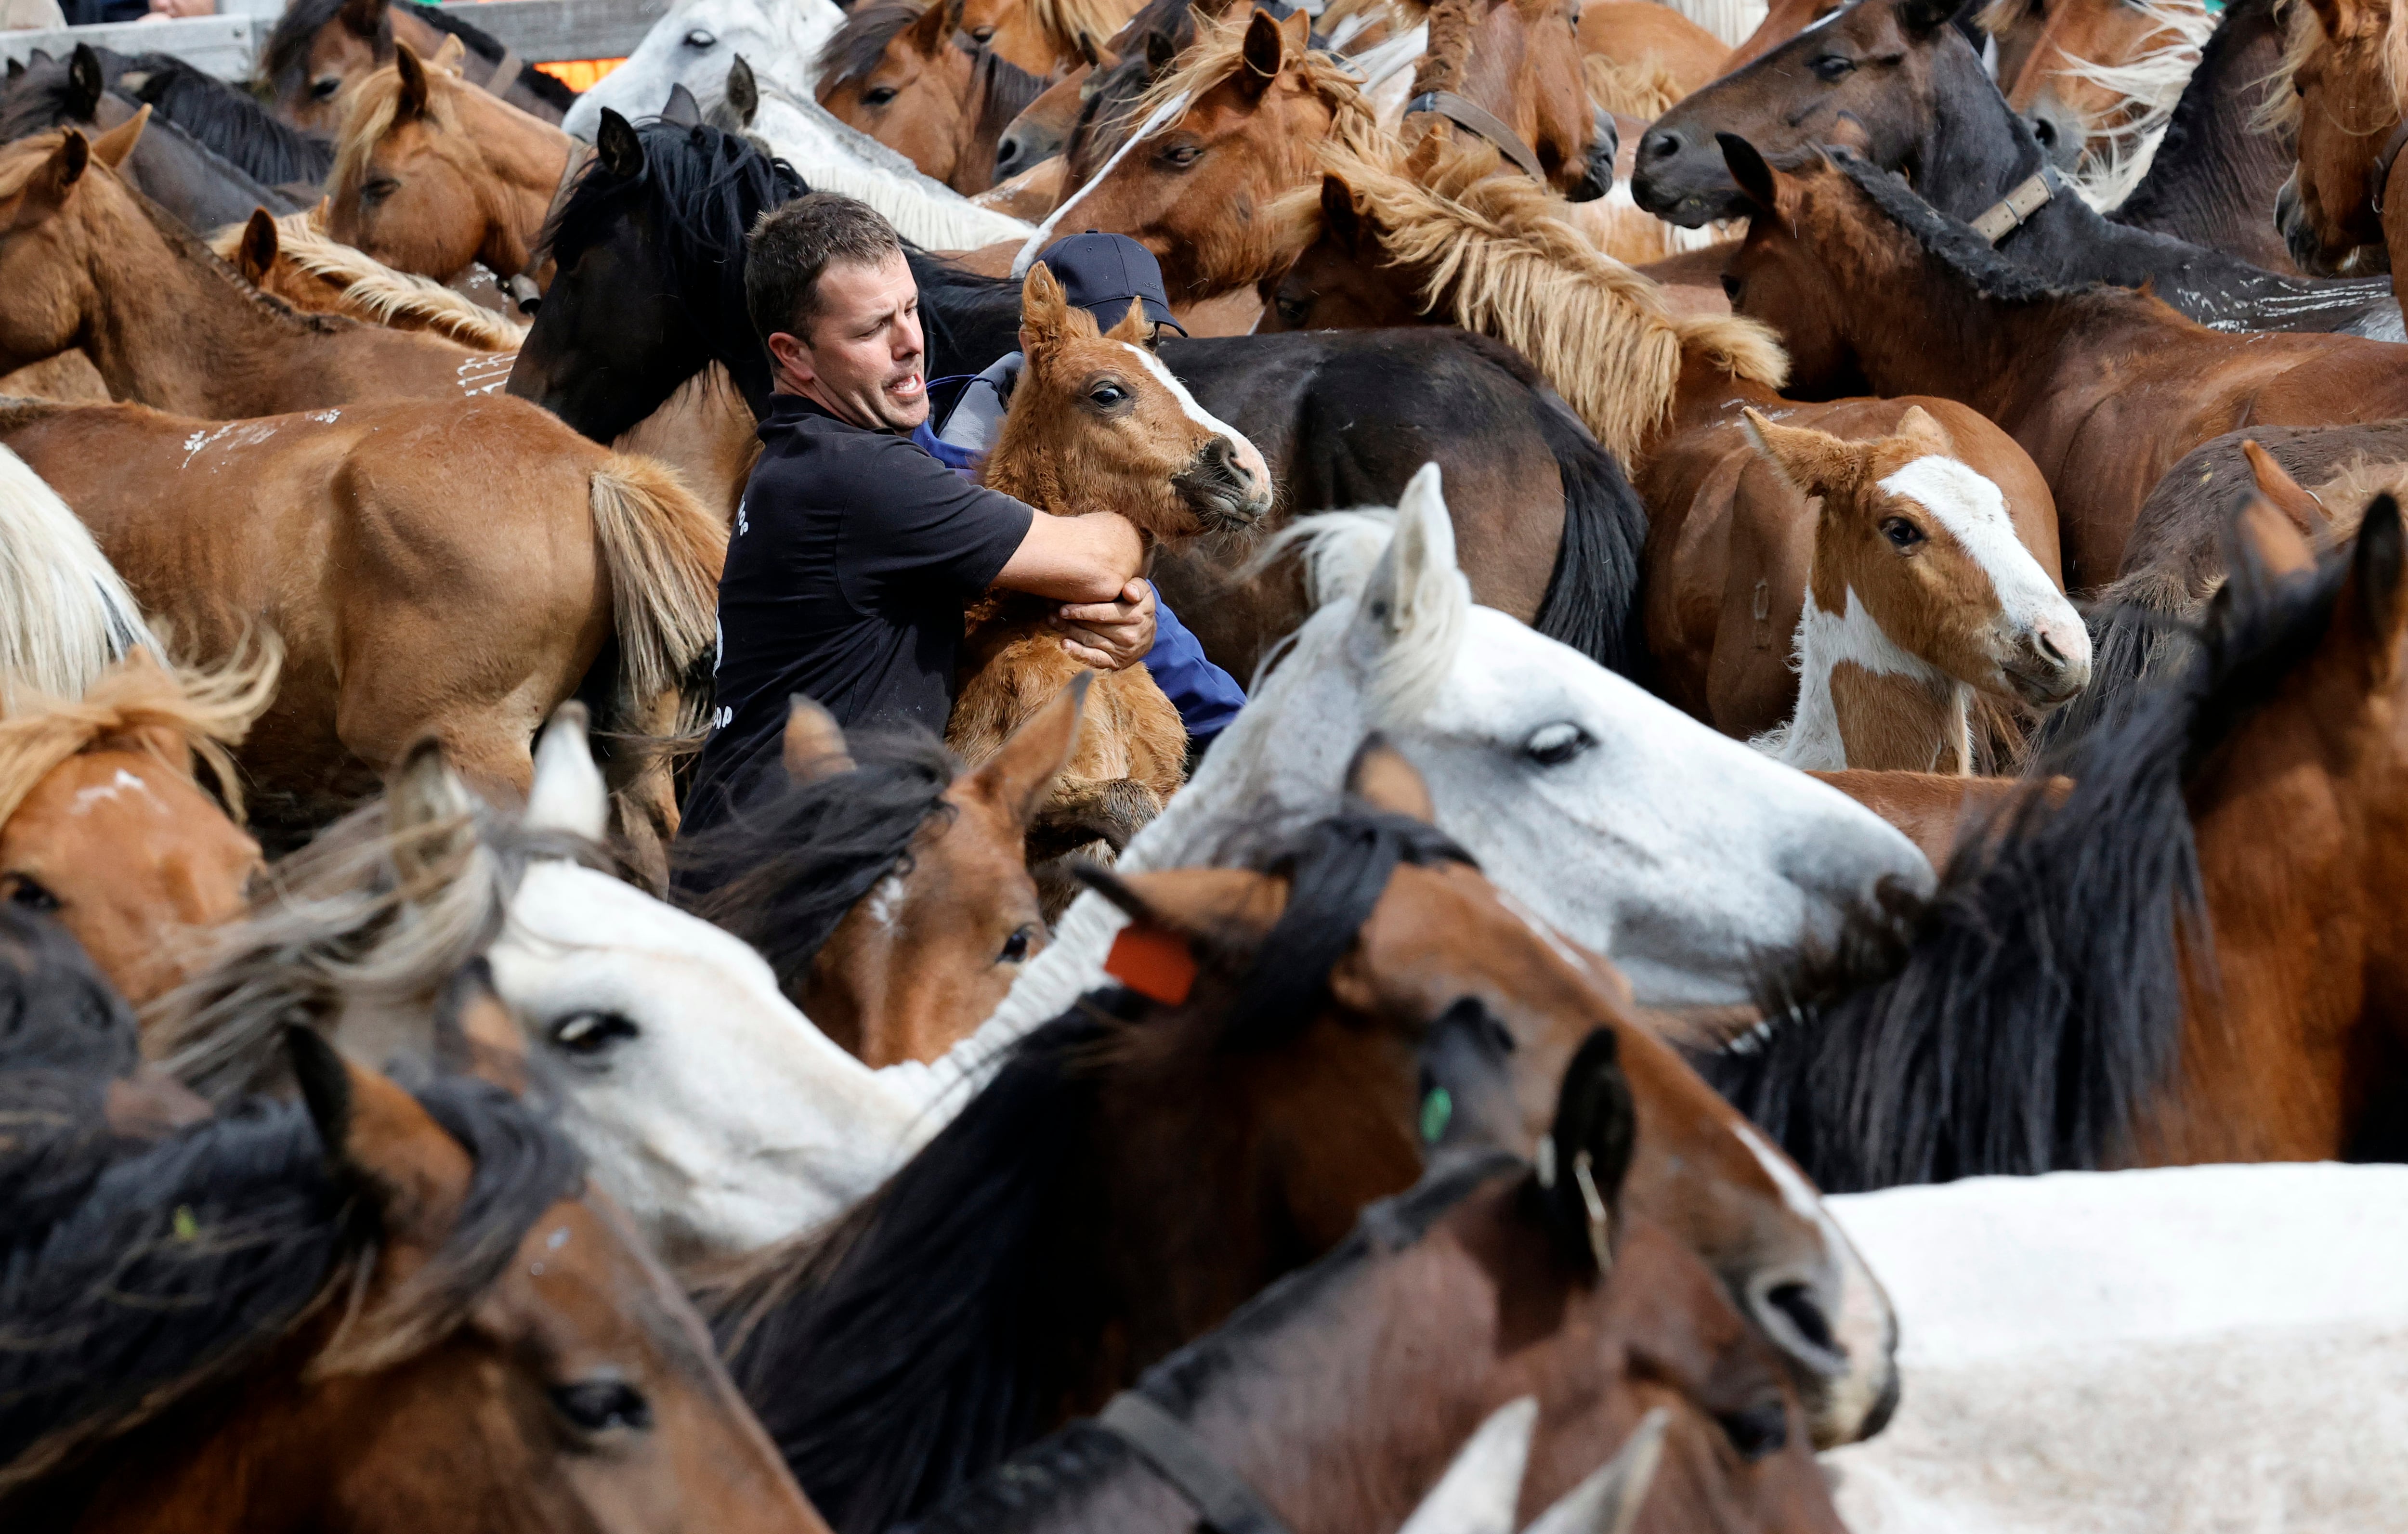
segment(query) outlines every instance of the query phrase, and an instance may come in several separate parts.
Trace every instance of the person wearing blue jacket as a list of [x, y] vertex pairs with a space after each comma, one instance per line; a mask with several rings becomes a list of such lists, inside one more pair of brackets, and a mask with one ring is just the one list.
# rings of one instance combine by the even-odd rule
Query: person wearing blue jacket
[[[1062, 286], [1070, 303], [1088, 309], [1105, 330], [1122, 322], [1135, 299], [1152, 325], [1146, 343], [1151, 349], [1164, 326], [1186, 334], [1171, 314], [1157, 261], [1142, 245], [1125, 236], [1090, 232], [1058, 240], [1039, 256]], [[1179, 710], [1193, 747], [1200, 749], [1226, 728], [1245, 701], [1243, 691], [1228, 674], [1207, 659], [1199, 643], [1156, 595], [1153, 645], [1143, 660], [1154, 680]], [[1023, 352], [1013, 351], [968, 380], [932, 380], [931, 390], [952, 380], [963, 386], [941, 421], [934, 411], [911, 432], [912, 442], [965, 478], [973, 480], [1008, 409], [1010, 393], [1024, 364]]]

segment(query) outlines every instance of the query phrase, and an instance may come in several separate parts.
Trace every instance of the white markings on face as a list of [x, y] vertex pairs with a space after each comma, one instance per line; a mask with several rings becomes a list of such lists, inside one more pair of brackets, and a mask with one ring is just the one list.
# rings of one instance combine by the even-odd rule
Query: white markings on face
[[100, 803], [114, 800], [128, 789], [148, 798], [152, 796], [146, 781], [122, 767], [115, 773], [110, 781], [80, 790], [76, 795], [70, 806], [70, 814], [79, 816], [87, 814]]
[[2014, 628], [2027, 629], [2046, 622], [2054, 627], [2070, 621], [2080, 626], [2070, 603], [2017, 537], [1999, 485], [1956, 459], [1936, 454], [1915, 459], [1879, 482], [1879, 489], [1924, 507], [1955, 538], [1988, 577], [2001, 610]]
[[891, 931], [896, 926], [901, 904], [905, 895], [905, 884], [900, 875], [889, 874], [877, 884], [867, 897], [867, 913], [872, 923], [884, 929]]
[[1270, 477], [1266, 460], [1249, 438], [1205, 409], [1187, 389], [1154, 354], [1134, 344], [1124, 342], [1119, 344], [1131, 352], [1144, 368], [1173, 394], [1186, 417], [1206, 430], [1229, 441], [1239, 465], [1257, 486], [1268, 486]]

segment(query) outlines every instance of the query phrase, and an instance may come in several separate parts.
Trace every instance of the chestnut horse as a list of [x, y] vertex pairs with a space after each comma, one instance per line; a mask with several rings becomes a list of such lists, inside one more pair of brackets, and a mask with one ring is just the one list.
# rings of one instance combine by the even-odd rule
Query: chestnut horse
[[196, 1124], [120, 1154], [50, 1226], [17, 1243], [0, 1298], [26, 1334], [0, 1367], [0, 1513], [14, 1527], [279, 1533], [335, 1526], [393, 1534], [430, 1526], [673, 1530], [698, 1517], [715, 1527], [775, 1534], [825, 1534], [706, 1347], [691, 1307], [608, 1200], [585, 1187], [583, 1160], [545, 1117], [476, 1079], [439, 1078], [411, 1094], [295, 1028], [288, 1044], [302, 1099]]
[[360, 78], [345, 92], [337, 158], [328, 180], [327, 234], [399, 270], [451, 282], [476, 262], [505, 277], [528, 270], [546, 214], [575, 162], [576, 141], [556, 128], [466, 82], [450, 69], [428, 64], [407, 43], [397, 43], [392, 64]]
[[[1664, 1224], [1692, 1251], [1725, 1251], [1747, 1223], [1739, 1186], [1770, 1166], [1806, 1211], [1813, 1195], [1784, 1165], [1758, 1160], [1747, 1127], [1632, 1016], [1619, 973], [1526, 922], [1426, 822], [1426, 787], [1398, 753], [1371, 743], [1350, 768], [1349, 783], [1391, 812], [1356, 806], [1292, 836], [1260, 871], [1210, 867], [1097, 879], [1135, 921], [1112, 965], [1128, 988], [1103, 992], [1016, 1042], [993, 1082], [879, 1193], [825, 1233], [771, 1248], [735, 1269], [711, 1303], [738, 1383], [816, 1502], [844, 1534], [887, 1528], [940, 1504], [953, 1487], [1076, 1413], [1095, 1411], [1153, 1361], [1217, 1325], [1252, 1294], [1342, 1241], [1363, 1204], [1410, 1186], [1439, 1150], [1498, 1144], [1520, 1152], [1545, 1136], [1558, 1084], [1593, 1029], [1611, 1027], [1630, 1080], [1640, 1133], [1627, 1207]], [[1877, 1432], [1887, 1406], [1856, 1400], [1850, 1424]]]
[[[1580, 32], [1582, 7], [1560, 0], [1439, 0], [1428, 8], [1428, 44], [1416, 67], [1402, 132], [1409, 143], [1428, 133], [1456, 140], [1506, 138], [1494, 146], [1513, 164], [1576, 202], [1602, 198], [1612, 188], [1616, 136], [1591, 101]], [[1427, 93], [1447, 93], [1482, 109], [1509, 132], [1501, 136], [1490, 123], [1466, 123], [1462, 113], [1443, 101], [1423, 108]]]
[[2408, 174], [2401, 173], [2400, 145], [2408, 138], [2408, 34], [2388, 7], [2352, 0], [2316, 0], [2294, 11], [2284, 70], [2292, 90], [2274, 93], [2274, 120], [2297, 135], [2297, 163], [2277, 199], [2277, 216], [2287, 248], [2303, 270], [2324, 274], [2390, 269], [2397, 295], [2408, 266]]
[[380, 399], [417, 398], [459, 402], [502, 390], [511, 356], [334, 316], [303, 316], [251, 289], [197, 237], [123, 184], [110, 167], [142, 130], [139, 118], [89, 144], [75, 128], [39, 135], [0, 149], [0, 369], [10, 369], [79, 347], [91, 359], [114, 396], [204, 418], [254, 417]]
[[[615, 729], [638, 736], [667, 733], [702, 703], [695, 678], [708, 666], [724, 535], [715, 520], [656, 465], [603, 451], [525, 402], [502, 396], [458, 405], [387, 403], [238, 422], [194, 421], [129, 405], [82, 406], [21, 401], [0, 407], [0, 436], [73, 507], [136, 594], [201, 657], [226, 657], [259, 623], [280, 635], [287, 654], [278, 695], [238, 753], [261, 797], [261, 820], [281, 838], [306, 830], [377, 789], [380, 775], [421, 738], [437, 737], [465, 773], [489, 790], [523, 796], [530, 781], [532, 736], [557, 704], [586, 685]], [[665, 767], [656, 762], [621, 767], [621, 785], [662, 838], [676, 825]]]
[[1981, 13], [1980, 23], [1999, 43], [1997, 78], [2011, 106], [2058, 167], [2096, 187], [2094, 201], [2112, 208], [2156, 147], [2152, 136], [2165, 126], [2216, 22], [2201, 0], [1996, 0]]
[[677, 887], [688, 909], [754, 946], [769, 962], [781, 990], [823, 1033], [872, 1068], [939, 1058], [991, 1014], [1049, 937], [1025, 853], [1031, 824], [1071, 754], [1088, 686], [1082, 678], [1038, 712], [977, 769], [966, 771], [931, 738], [870, 733], [850, 744], [832, 715], [796, 698], [782, 740], [782, 769], [768, 786], [733, 808], [729, 824], [681, 840], [671, 850]]
[[836, 117], [910, 158], [923, 173], [965, 194], [982, 193], [995, 184], [997, 139], [1004, 129], [1051, 81], [1010, 63], [996, 44], [976, 42], [959, 24], [960, 0], [882, 0], [857, 7], [828, 41], [820, 57], [816, 98]]
[[484, 352], [516, 352], [527, 328], [433, 280], [399, 272], [328, 237], [310, 210], [274, 218], [260, 208], [244, 222], [219, 230], [209, 240], [212, 251], [234, 267], [250, 284], [302, 312], [343, 315], [395, 330], [427, 332]]
[[[1137, 304], [1107, 333], [1086, 309], [1068, 304], [1058, 282], [1040, 261], [1025, 279], [1022, 307], [1026, 363], [981, 476], [983, 483], [1040, 509], [1108, 506], [1133, 523], [1149, 554], [1158, 545], [1183, 547], [1205, 536], [1243, 534], [1270, 509], [1274, 484], [1260, 452], [1241, 434], [1206, 411], [1145, 345], [1146, 323]], [[1178, 713], [1140, 666], [1097, 677], [1078, 743], [1036, 822], [1046, 836], [1084, 832], [1117, 853], [1184, 782], [1186, 736]], [[973, 767], [998, 753], [1009, 737], [1085, 670], [1047, 622], [1055, 603], [1000, 591], [973, 605], [966, 617], [956, 695], [947, 729], [947, 743]]]
[[1793, 173], [1774, 170], [1746, 142], [1725, 136], [1731, 168], [1760, 213], [1729, 272], [1736, 309], [1772, 323], [1790, 347], [1794, 387], [1806, 395], [1861, 391], [1941, 394], [1981, 410], [2014, 436], [2050, 480], [2064, 537], [2069, 588], [2103, 584], [2119, 571], [2125, 543], [2145, 497], [2175, 461], [2196, 445], [2243, 424], [2337, 423], [2408, 417], [2408, 349], [2354, 337], [2286, 333], [2235, 336], [2198, 326], [2150, 296], [2107, 286], [2066, 292], [2001, 257], [1970, 229], [1935, 212], [1899, 179], [1842, 151], [1813, 157]]
[[[952, 21], [972, 46], [990, 49], [1002, 60], [1030, 76], [1049, 76], [1088, 62], [1124, 27], [1138, 7], [1133, 0], [950, 0], [957, 13]], [[935, 0], [940, 7], [949, 1]]]
[[2396, 992], [2408, 945], [2401, 901], [2408, 742], [2395, 725], [2408, 696], [2408, 542], [2396, 501], [2385, 494], [2366, 509], [2354, 547], [2318, 558], [2285, 516], [2254, 516], [2235, 544], [2230, 579], [2210, 607], [2192, 665], [2085, 739], [2067, 764], [2074, 783], [2058, 809], [2029, 802], [1957, 853], [1932, 905], [1889, 930], [1866, 936], [1841, 972], [1790, 982], [1769, 1026], [1710, 1063], [1713, 1078], [1828, 1186], [1849, 1188], [2084, 1168], [2287, 1159], [2396, 1158], [2408, 1139]]
[[449, 38], [459, 38], [475, 58], [468, 77], [482, 89], [547, 122], [558, 124], [578, 93], [557, 79], [522, 63], [497, 40], [449, 12], [406, 0], [299, 0], [284, 7], [262, 48], [258, 75], [279, 114], [296, 125], [324, 134], [337, 130], [342, 118], [341, 93], [349, 84], [394, 60], [398, 47], [408, 46], [423, 59], [433, 57]]
[[[966, 1534], [999, 1527], [1181, 1534], [1197, 1526], [1193, 1491], [1162, 1473], [1129, 1420], [1135, 1403], [1185, 1425], [1200, 1450], [1298, 1534], [1398, 1527], [1560, 1527], [1670, 1534], [1698, 1531], [1841, 1531], [1774, 1356], [1690, 1253], [1652, 1219], [1627, 1211], [1622, 1183], [1632, 1151], [1631, 1087], [1616, 1067], [1613, 1034], [1601, 1030], [1568, 1069], [1536, 1169], [1498, 1153], [1460, 1152], [1411, 1190], [1369, 1207], [1346, 1240], [1146, 1373], [1099, 1421], [1076, 1423], [966, 1487], [915, 1527], [915, 1534]], [[1491, 1412], [1526, 1412], [1526, 1455], [1508, 1457], [1488, 1519], [1438, 1522], [1424, 1497], [1467, 1433]], [[1554, 1499], [1615, 1478], [1631, 1454], [1662, 1457], [1626, 1497], [1576, 1524]]]
[[189, 977], [191, 957], [182, 941], [191, 928], [215, 925], [241, 912], [262, 865], [259, 846], [195, 781], [195, 763], [207, 765], [227, 807], [239, 816], [243, 796], [229, 748], [236, 745], [276, 690], [277, 656], [271, 648], [255, 662], [209, 677], [165, 669], [145, 651], [135, 651], [76, 701], [27, 699], [0, 722], [0, 902], [51, 915], [82, 944], [96, 967], [129, 1001], [140, 1006]]

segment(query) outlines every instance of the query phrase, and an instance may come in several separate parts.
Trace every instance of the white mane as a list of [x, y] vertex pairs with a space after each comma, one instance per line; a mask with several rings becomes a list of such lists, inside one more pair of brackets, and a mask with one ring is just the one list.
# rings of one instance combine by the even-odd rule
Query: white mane
[[930, 251], [959, 251], [1009, 241], [1025, 241], [1034, 229], [1027, 222], [982, 207], [920, 172], [910, 160], [833, 116], [807, 94], [793, 94], [766, 81], [752, 130], [778, 155], [792, 165], [811, 190], [836, 192], [858, 198], [882, 213], [903, 237]]
[[150, 629], [133, 595], [70, 508], [12, 452], [0, 446], [0, 717], [15, 711], [26, 692], [64, 699], [79, 699], [106, 669], [136, 646], [162, 657], [168, 652]]

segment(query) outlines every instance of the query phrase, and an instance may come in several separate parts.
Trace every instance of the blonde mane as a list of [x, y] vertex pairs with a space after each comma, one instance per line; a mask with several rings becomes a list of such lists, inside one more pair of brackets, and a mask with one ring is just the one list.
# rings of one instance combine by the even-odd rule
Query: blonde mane
[[62, 763], [96, 747], [118, 745], [150, 753], [179, 775], [189, 771], [188, 763], [161, 756], [157, 743], [139, 733], [164, 729], [180, 739], [193, 756], [208, 767], [233, 818], [239, 822], [243, 811], [240, 780], [229, 752], [274, 696], [282, 651], [270, 639], [211, 673], [162, 665], [147, 649], [133, 650], [78, 700], [34, 700], [0, 723], [0, 824], [15, 813], [34, 788]]
[[[1772, 333], [1757, 322], [1735, 316], [1673, 316], [1652, 280], [1598, 251], [1565, 221], [1558, 199], [1521, 176], [1501, 174], [1494, 147], [1436, 144], [1417, 154], [1410, 171], [1431, 160], [1426, 175], [1415, 175], [1340, 149], [1325, 151], [1325, 166], [1348, 186], [1390, 264], [1425, 274], [1418, 299], [1425, 311], [1514, 347], [1533, 363], [1605, 446], [1627, 462], [1670, 417], [1684, 351], [1692, 349], [1741, 378], [1776, 388], [1786, 377], [1786, 359]], [[1268, 219], [1297, 250], [1318, 234], [1320, 188], [1315, 186], [1281, 198]]]
[[[2289, 11], [2283, 58], [2267, 79], [2267, 99], [2249, 123], [2258, 132], [2296, 132], [2301, 123], [2302, 101], [2295, 85], [2299, 69], [2331, 39], [2311, 6], [2294, 6], [2291, 0], [2279, 0], [2274, 9], [2278, 20]], [[2383, 29], [2374, 37], [2386, 88], [2395, 106], [2408, 115], [2408, 0], [2389, 0], [2383, 12]], [[2369, 135], [2382, 131], [2383, 124], [2364, 128]]]
[[[336, 157], [325, 184], [331, 195], [340, 196], [359, 187], [375, 149], [394, 127], [402, 91], [398, 64], [387, 64], [357, 79], [345, 93], [343, 117], [338, 132]], [[466, 89], [450, 71], [428, 65], [424, 70], [430, 86], [426, 115], [440, 131], [455, 134], [461, 131], [452, 94], [455, 90]]]
[[37, 698], [80, 697], [132, 649], [160, 647], [133, 595], [68, 505], [13, 452], [0, 446], [0, 716], [9, 716]]
[[[1177, 125], [1187, 108], [1242, 66], [1242, 45], [1253, 12], [1250, 8], [1222, 19], [1197, 18], [1197, 41], [1180, 55], [1176, 64], [1128, 108], [1122, 122], [1132, 132], [1175, 100], [1182, 105], [1154, 128], [1157, 133]], [[1388, 141], [1356, 79], [1342, 62], [1309, 50], [1300, 59], [1289, 61], [1308, 87], [1328, 104], [1334, 116], [1328, 142], [1360, 155], [1383, 153]]]
[[1023, 0], [1028, 18], [1046, 39], [1056, 59], [1077, 62], [1082, 55], [1080, 40], [1082, 36], [1098, 50], [1112, 38], [1141, 7], [1127, 0]]
[[[339, 290], [336, 301], [340, 313], [367, 323], [396, 329], [427, 331], [467, 345], [496, 351], [516, 351], [528, 329], [430, 279], [397, 271], [327, 236], [320, 223], [323, 204], [320, 208], [277, 218], [278, 253], [298, 271]], [[236, 261], [246, 225], [231, 224], [209, 236], [210, 246], [222, 260]]]

